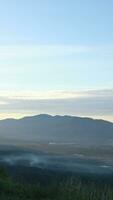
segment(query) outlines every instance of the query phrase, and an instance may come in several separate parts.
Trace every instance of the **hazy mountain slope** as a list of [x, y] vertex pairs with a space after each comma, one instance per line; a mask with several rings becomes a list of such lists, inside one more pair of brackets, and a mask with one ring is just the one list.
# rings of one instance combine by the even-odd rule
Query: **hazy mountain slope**
[[101, 120], [95, 120], [87, 118], [74, 117], [68, 116], [53, 116], [55, 117], [48, 115], [36, 115], [38, 116], [30, 117], [26, 117], [19, 120], [12, 119], [2, 120], [0, 122], [0, 137], [6, 139], [19, 139], [29, 141], [39, 141], [58, 142], [68, 142], [84, 144], [112, 144], [113, 140], [113, 123]]

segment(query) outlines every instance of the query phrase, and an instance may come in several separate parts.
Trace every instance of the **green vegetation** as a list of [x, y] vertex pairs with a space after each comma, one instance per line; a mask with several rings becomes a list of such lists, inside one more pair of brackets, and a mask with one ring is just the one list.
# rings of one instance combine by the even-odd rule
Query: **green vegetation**
[[113, 200], [113, 191], [112, 186], [104, 183], [100, 183], [95, 181], [93, 183], [91, 180], [84, 182], [86, 181], [81, 181], [81, 179], [76, 178], [78, 179], [71, 178], [68, 180], [63, 181], [54, 185], [50, 185], [46, 186], [39, 184], [35, 184], [17, 183], [11, 180], [11, 179], [3, 169], [0, 169], [0, 200]]

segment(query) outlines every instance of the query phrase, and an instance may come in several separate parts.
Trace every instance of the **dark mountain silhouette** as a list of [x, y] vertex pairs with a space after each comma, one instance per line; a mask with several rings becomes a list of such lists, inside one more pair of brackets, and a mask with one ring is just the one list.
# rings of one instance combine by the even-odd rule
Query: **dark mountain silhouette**
[[6, 140], [14, 140], [12, 139], [20, 140], [28, 142], [28, 141], [33, 142], [31, 141], [39, 142], [37, 141], [45, 142], [66, 143], [74, 143], [84, 145], [82, 144], [89, 145], [87, 144], [102, 145], [108, 145], [108, 144], [112, 145], [113, 141], [113, 123], [107, 121], [101, 120], [96, 120], [88, 118], [84, 118], [68, 116], [54, 116], [43, 114], [31, 117], [26, 117], [18, 120], [14, 119], [10, 119], [2, 120], [0, 122], [0, 138]]

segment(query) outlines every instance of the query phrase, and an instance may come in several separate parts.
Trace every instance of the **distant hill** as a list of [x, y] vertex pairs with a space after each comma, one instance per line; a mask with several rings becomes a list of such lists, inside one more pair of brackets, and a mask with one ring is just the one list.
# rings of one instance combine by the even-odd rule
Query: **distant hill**
[[14, 119], [10, 119], [2, 120], [0, 122], [0, 140], [11, 140], [9, 141], [17, 140], [21, 140], [26, 142], [31, 141], [29, 142], [38, 141], [44, 142], [59, 143], [71, 143], [90, 145], [94, 144], [95, 145], [104, 145], [102, 144], [108, 145], [108, 144], [112, 145], [113, 141], [113, 123], [107, 121], [101, 120], [96, 120], [88, 118], [84, 118], [68, 116], [54, 116], [43, 114], [39, 115], [30, 117], [26, 117], [18, 120]]

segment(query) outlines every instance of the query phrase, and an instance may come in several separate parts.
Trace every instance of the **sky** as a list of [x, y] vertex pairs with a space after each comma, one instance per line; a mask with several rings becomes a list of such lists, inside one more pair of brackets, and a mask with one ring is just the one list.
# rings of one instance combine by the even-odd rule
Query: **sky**
[[78, 0], [80, 1], [72, 0], [18, 0], [0, 0], [0, 119], [12, 117], [19, 118], [28, 115], [34, 115], [42, 113], [66, 115], [84, 116], [96, 118], [101, 118], [106, 120], [113, 121], [113, 0]]

